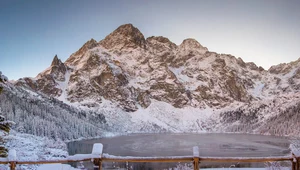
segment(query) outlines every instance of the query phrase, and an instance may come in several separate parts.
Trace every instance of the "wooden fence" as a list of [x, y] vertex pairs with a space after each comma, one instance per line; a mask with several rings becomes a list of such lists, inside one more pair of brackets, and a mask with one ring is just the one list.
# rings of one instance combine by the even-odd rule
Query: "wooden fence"
[[193, 147], [193, 155], [189, 156], [179, 156], [157, 157], [142, 157], [120, 156], [115, 156], [102, 153], [103, 147], [102, 143], [97, 143], [93, 145], [93, 150], [91, 154], [77, 154], [63, 159], [53, 160], [47, 160], [25, 161], [20, 161], [16, 158], [16, 154], [14, 150], [9, 152], [8, 158], [0, 158], [0, 164], [9, 164], [11, 170], [16, 170], [16, 165], [33, 164], [43, 164], [62, 163], [66, 163], [88, 161], [93, 161], [96, 169], [102, 170], [102, 163], [105, 162], [163, 162], [167, 162], [171, 163], [172, 162], [176, 163], [181, 162], [192, 162], [193, 164], [194, 170], [200, 170], [200, 162], [238, 162], [242, 163], [263, 162], [288, 161], [292, 162], [292, 170], [300, 170], [299, 164], [300, 160], [300, 155], [291, 154], [291, 156], [271, 157], [200, 157], [199, 153], [199, 149], [197, 146]]

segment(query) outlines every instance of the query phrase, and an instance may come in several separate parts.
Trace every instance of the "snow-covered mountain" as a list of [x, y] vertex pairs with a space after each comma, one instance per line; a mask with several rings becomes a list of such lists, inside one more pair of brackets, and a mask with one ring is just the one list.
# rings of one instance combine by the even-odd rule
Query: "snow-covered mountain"
[[[76, 109], [82, 109], [87, 115], [91, 112], [98, 114], [102, 114], [106, 121], [104, 130], [118, 132], [199, 132], [207, 130], [216, 131], [243, 131], [260, 133], [285, 134], [300, 134], [300, 129], [295, 128], [287, 132], [285, 127], [278, 122], [275, 126], [271, 124], [284, 117], [286, 123], [300, 120], [298, 109], [293, 111], [295, 118], [285, 118], [288, 113], [292, 114], [292, 110], [300, 106], [299, 94], [300, 82], [300, 59], [291, 63], [272, 66], [268, 71], [251, 63], [246, 63], [242, 59], [226, 54], [220, 54], [210, 51], [194, 39], [186, 39], [179, 45], [174, 44], [167, 38], [162, 36], [145, 38], [141, 32], [131, 24], [126, 24], [119, 27], [104, 39], [98, 42], [92, 39], [87, 42], [64, 62], [55, 55], [51, 66], [34, 78], [22, 78], [15, 82], [15, 88], [41, 95], [62, 101], [61, 105]], [[274, 127], [281, 129], [275, 131]]]
[[139, 107], [146, 108], [150, 105], [152, 99], [168, 103], [177, 108], [188, 106], [199, 108], [222, 108], [236, 102], [249, 102], [272, 97], [279, 94], [297, 91], [300, 77], [299, 61], [288, 64], [283, 64], [271, 67], [269, 71], [257, 66], [253, 63], [246, 63], [240, 58], [229, 55], [212, 52], [193, 39], [186, 39], [178, 46], [165, 37], [150, 37], [145, 39], [142, 33], [130, 23], [121, 26], [99, 42], [92, 39], [84, 44], [80, 49], [69, 57], [64, 63], [55, 56], [50, 67], [41, 73], [35, 78], [26, 78], [18, 80], [17, 85], [28, 87], [33, 90], [42, 92], [66, 102], [88, 104], [96, 106], [104, 99], [115, 102], [127, 111], [136, 111]]

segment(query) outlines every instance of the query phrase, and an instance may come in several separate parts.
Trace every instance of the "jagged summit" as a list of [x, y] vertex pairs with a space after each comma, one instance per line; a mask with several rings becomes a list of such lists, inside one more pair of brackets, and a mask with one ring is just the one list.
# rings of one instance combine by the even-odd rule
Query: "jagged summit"
[[177, 45], [169, 40], [168, 38], [161, 36], [153, 36], [149, 37], [146, 39], [147, 43], [154, 47], [155, 48], [161, 48], [163, 49], [162, 45], [163, 46], [165, 46], [170, 49], [174, 49], [177, 48]]
[[152, 37], [148, 37], [147, 40], [148, 41], [155, 40], [159, 42], [164, 43], [172, 44], [177, 45], [175, 44], [168, 39], [167, 37], [159, 36], [150, 36]]
[[[298, 59], [289, 63], [283, 63], [276, 65], [272, 66], [267, 70], [271, 73], [276, 74], [286, 74], [290, 72], [292, 70], [298, 68], [296, 67], [300, 67], [300, 58], [298, 58]], [[300, 69], [299, 72], [300, 74]]]
[[97, 41], [92, 38], [93, 39], [91, 39], [84, 44], [79, 50], [74, 53], [67, 59], [65, 63], [68, 64], [69, 64], [73, 65], [77, 63], [74, 63], [74, 62], [79, 60], [81, 56], [89, 50], [93, 48], [98, 46], [100, 44]]
[[58, 59], [57, 55], [55, 55], [51, 64], [51, 66], [58, 66], [62, 63], [60, 59]]
[[[57, 55], [55, 55], [49, 68], [48, 68], [42, 72], [37, 75], [36, 79], [40, 80], [43, 79], [48, 79], [48, 81], [52, 81], [53, 84], [54, 82], [54, 80], [60, 81], [64, 81], [65, 79], [65, 75], [68, 69], [68, 67], [59, 59]], [[42, 81], [40, 81], [44, 83], [46, 82]]]
[[91, 39], [84, 44], [77, 52], [81, 51], [85, 49], [91, 49], [97, 46], [98, 44], [98, 42], [94, 39], [93, 38]]
[[55, 79], [60, 81], [64, 81], [65, 79], [65, 74], [67, 70], [67, 68], [65, 64], [57, 57], [57, 56], [56, 54], [52, 62], [50, 69], [50, 73], [54, 78]]
[[59, 59], [57, 55], [55, 55], [51, 64], [49, 68], [38, 74], [35, 78], [31, 78], [27, 77], [19, 79], [15, 84], [15, 85], [29, 88], [34, 91], [39, 92], [41, 92], [49, 96], [54, 97], [60, 96], [62, 93], [62, 89], [58, 87], [59, 83], [59, 82], [63, 82], [67, 80], [65, 76], [69, 68]]
[[183, 40], [184, 41], [180, 44], [180, 48], [181, 48], [185, 50], [198, 49], [196, 50], [208, 51], [208, 49], [207, 48], [202, 46], [198, 41], [192, 38], [190, 38]]
[[135, 27], [131, 24], [126, 24], [119, 26], [117, 29], [107, 36], [106, 36], [104, 40], [100, 41], [100, 44], [107, 49], [113, 49], [111, 48], [121, 49], [126, 47], [129, 48], [134, 48], [134, 49], [139, 47], [142, 48], [146, 48], [146, 41], [143, 34]]
[[98, 46], [98, 42], [92, 38], [93, 39], [91, 39], [84, 44], [80, 49], [73, 54], [71, 54], [75, 56], [77, 55], [81, 55], [86, 52], [86, 51], [95, 47]]

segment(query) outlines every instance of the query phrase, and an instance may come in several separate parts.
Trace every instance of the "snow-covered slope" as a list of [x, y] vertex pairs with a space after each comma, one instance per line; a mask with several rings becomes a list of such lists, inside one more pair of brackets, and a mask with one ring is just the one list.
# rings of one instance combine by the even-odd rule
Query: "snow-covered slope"
[[[45, 138], [27, 134], [18, 133], [14, 131], [11, 131], [9, 135], [4, 137], [4, 140], [7, 141], [6, 146], [8, 150], [14, 149], [16, 150], [17, 158], [19, 161], [26, 161], [45, 160], [49, 160], [65, 158], [68, 156], [67, 147], [65, 143], [60, 140], [55, 141], [52, 139]], [[38, 165], [18, 165], [18, 169], [35, 170], [37, 169]], [[8, 165], [0, 165], [0, 169], [3, 170], [9, 170], [9, 169]]]

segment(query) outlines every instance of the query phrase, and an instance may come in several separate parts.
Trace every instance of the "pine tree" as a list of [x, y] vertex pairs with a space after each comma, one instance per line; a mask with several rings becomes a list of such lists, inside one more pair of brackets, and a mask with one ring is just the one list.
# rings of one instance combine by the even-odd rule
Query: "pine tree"
[[[1, 107], [0, 109], [0, 135], [1, 133], [0, 138], [0, 157], [7, 157], [7, 154], [8, 150], [4, 147], [5, 141], [3, 139], [3, 135], [5, 135], [9, 133], [11, 125], [13, 124], [13, 122], [5, 120], [5, 116], [4, 118], [1, 114]], [[0, 95], [3, 90], [3, 88], [2, 84], [6, 82], [7, 81], [7, 77], [3, 75], [2, 74], [0, 70]]]

